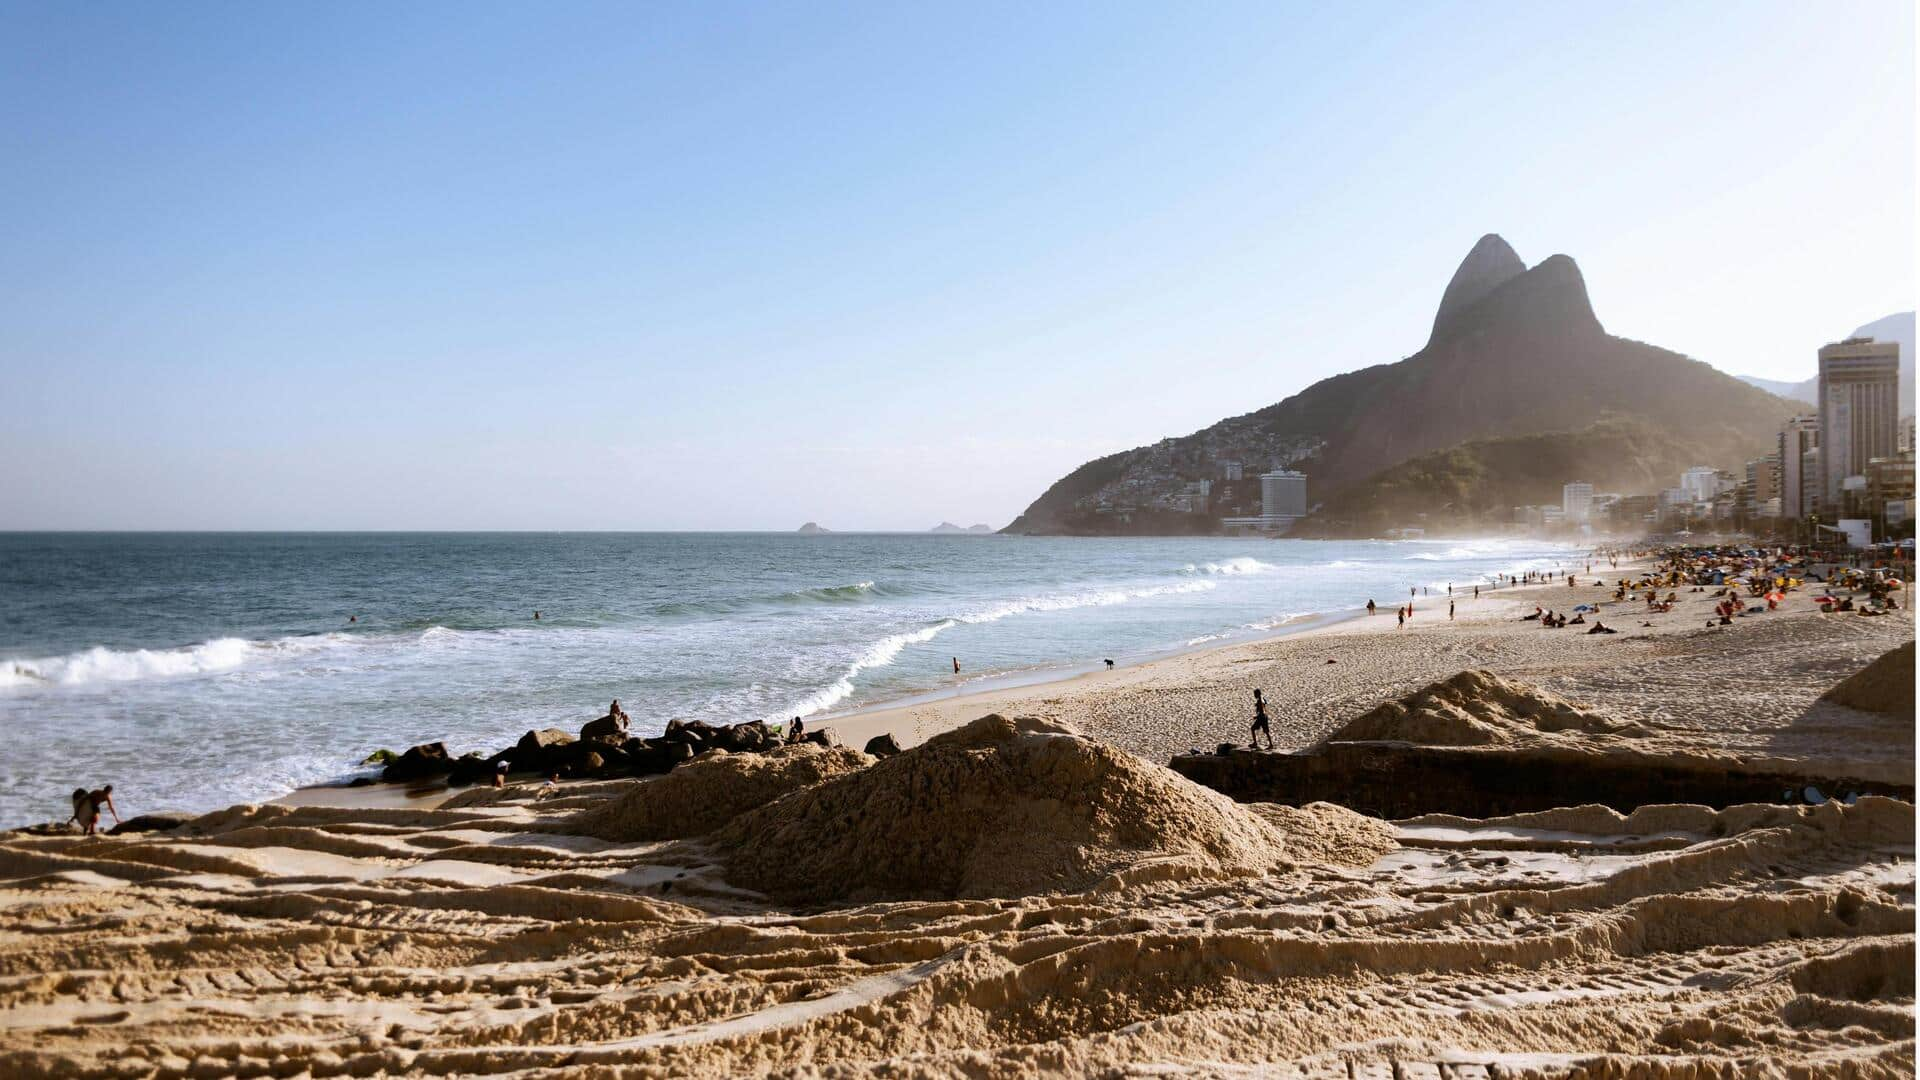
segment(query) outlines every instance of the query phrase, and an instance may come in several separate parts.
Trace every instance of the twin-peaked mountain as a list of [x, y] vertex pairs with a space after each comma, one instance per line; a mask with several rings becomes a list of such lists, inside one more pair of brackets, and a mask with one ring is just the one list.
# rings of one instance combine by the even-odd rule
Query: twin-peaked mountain
[[1793, 404], [1678, 353], [1607, 334], [1593, 311], [1581, 273], [1571, 257], [1556, 254], [1529, 269], [1503, 238], [1489, 234], [1476, 243], [1444, 290], [1427, 346], [1406, 359], [1333, 376], [1265, 409], [1219, 422], [1201, 432], [1097, 459], [1056, 482], [1007, 531], [1037, 533], [1203, 531], [1212, 525], [1204, 514], [1172, 514], [1173, 492], [1190, 488], [1193, 481], [1221, 478], [1224, 461], [1239, 460], [1249, 476], [1281, 463], [1308, 473], [1310, 503], [1333, 499], [1383, 470], [1417, 456], [1474, 440], [1565, 431], [1567, 439], [1603, 420], [1683, 435], [1685, 447], [1706, 457], [1678, 465], [1709, 464], [1731, 468], [1766, 452]]

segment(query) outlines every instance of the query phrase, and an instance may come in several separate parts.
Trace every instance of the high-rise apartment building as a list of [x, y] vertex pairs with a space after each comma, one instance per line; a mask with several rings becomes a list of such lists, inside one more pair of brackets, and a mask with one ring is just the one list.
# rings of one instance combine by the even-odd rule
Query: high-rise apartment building
[[1593, 487], [1590, 483], [1576, 482], [1563, 484], [1563, 520], [1569, 524], [1585, 524], [1589, 522], [1593, 500]]
[[1799, 519], [1816, 509], [1805, 502], [1804, 494], [1809, 484], [1803, 474], [1805, 455], [1818, 447], [1821, 437], [1818, 416], [1802, 414], [1789, 419], [1780, 434], [1777, 455], [1780, 465], [1781, 517], [1789, 519]]
[[1898, 376], [1899, 352], [1898, 342], [1876, 342], [1869, 338], [1851, 338], [1819, 349], [1818, 404], [1821, 432], [1822, 475], [1819, 496], [1824, 507], [1844, 507], [1843, 491], [1849, 477], [1864, 477], [1870, 459], [1895, 454], [1899, 416]]

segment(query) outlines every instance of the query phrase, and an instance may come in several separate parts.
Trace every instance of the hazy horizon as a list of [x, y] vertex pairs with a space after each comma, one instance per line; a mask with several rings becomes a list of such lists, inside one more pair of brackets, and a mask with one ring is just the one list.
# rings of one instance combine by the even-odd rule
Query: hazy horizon
[[791, 531], [809, 519], [835, 531], [923, 532], [939, 521], [1003, 527], [1050, 483], [1083, 462], [1269, 405], [1329, 375], [1404, 358], [1422, 347], [1447, 279], [1481, 233], [1499, 232], [1531, 266], [1558, 252], [1577, 259], [1606, 330], [1682, 352], [1727, 372], [1795, 382], [1812, 374], [1818, 346], [1914, 304], [1914, 10], [1909, 3], [1618, 5], [1606, 14], [1527, 5], [1141, 6], [785, 9], [342, 5], [321, 9], [0, 4], [0, 141], [7, 244], [0, 252], [0, 531]]

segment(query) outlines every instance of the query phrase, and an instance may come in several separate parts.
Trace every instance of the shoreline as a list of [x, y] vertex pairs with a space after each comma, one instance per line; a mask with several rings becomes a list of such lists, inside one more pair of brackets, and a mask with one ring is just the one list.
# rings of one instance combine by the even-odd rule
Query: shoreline
[[[831, 730], [843, 745], [860, 750], [872, 739], [890, 733], [904, 750], [986, 714], [1030, 707], [1057, 695], [1079, 691], [1116, 692], [1154, 681], [1188, 665], [1209, 666], [1225, 653], [1279, 643], [1334, 637], [1361, 632], [1370, 622], [1365, 607], [1299, 615], [1276, 627], [1246, 636], [1151, 652], [1143, 659], [1107, 670], [1099, 663], [1042, 666], [1018, 672], [982, 677], [971, 687], [929, 691], [873, 702], [848, 711], [807, 718], [808, 730]], [[466, 790], [442, 784], [419, 786], [377, 780], [357, 785], [347, 782], [303, 786], [266, 801], [274, 805], [431, 809]], [[1488, 621], [1517, 602], [1518, 595], [1547, 585], [1527, 582], [1484, 591], [1476, 607], [1462, 612], [1456, 623]], [[1415, 597], [1416, 619], [1409, 622], [1406, 634], [1418, 633], [1433, 621], [1419, 617], [1446, 596]], [[1391, 618], [1382, 606], [1375, 618]], [[1639, 565], [1622, 563], [1620, 573]], [[564, 780], [562, 785], [597, 781]]]

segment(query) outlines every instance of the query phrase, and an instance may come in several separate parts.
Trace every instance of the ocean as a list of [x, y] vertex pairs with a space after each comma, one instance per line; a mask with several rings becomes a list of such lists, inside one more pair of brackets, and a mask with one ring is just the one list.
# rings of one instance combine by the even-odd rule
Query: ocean
[[204, 811], [366, 772], [358, 764], [372, 751], [443, 739], [454, 752], [501, 749], [532, 727], [577, 728], [619, 698], [643, 735], [678, 717], [718, 723], [834, 714], [880, 702], [1092, 667], [1279, 632], [1311, 615], [1401, 603], [1410, 587], [1435, 589], [1424, 610], [1442, 615], [1446, 583], [1468, 587], [1501, 572], [1575, 565], [1574, 551], [1533, 541], [1307, 541], [1215, 538], [1107, 539], [911, 534], [108, 534], [0, 533], [0, 827], [66, 817], [71, 790], [112, 782], [122, 815], [160, 810]]

